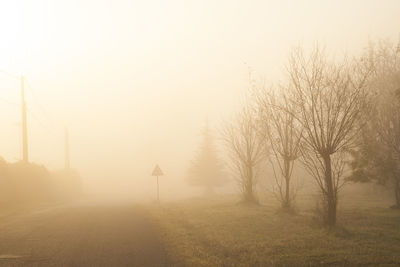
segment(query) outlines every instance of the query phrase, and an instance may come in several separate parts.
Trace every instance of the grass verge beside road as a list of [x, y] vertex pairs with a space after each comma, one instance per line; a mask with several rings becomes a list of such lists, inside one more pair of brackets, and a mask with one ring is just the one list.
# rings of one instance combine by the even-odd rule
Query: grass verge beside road
[[162, 234], [170, 258], [175, 266], [313, 266], [320, 265], [355, 266], [400, 266], [400, 210], [389, 209], [388, 201], [381, 201], [364, 197], [342, 198], [338, 214], [338, 228], [329, 231], [325, 229], [316, 221], [313, 207], [313, 199], [304, 196], [299, 198], [297, 215], [291, 215], [277, 211], [278, 204], [273, 199], [260, 206], [251, 206], [238, 204], [238, 198], [228, 197], [209, 199], [195, 199], [149, 207], [150, 215]]

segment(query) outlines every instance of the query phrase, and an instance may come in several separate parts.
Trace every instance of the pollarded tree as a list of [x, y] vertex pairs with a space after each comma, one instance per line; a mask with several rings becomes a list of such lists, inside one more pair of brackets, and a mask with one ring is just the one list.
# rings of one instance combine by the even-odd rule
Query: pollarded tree
[[241, 112], [237, 113], [233, 120], [225, 123], [222, 133], [222, 137], [228, 152], [230, 165], [229, 165], [236, 178], [243, 197], [243, 202], [257, 203], [258, 201], [255, 195], [255, 189], [258, 169], [265, 155], [265, 138], [260, 138], [258, 129], [257, 128], [257, 118], [254, 110], [247, 106], [246, 105]]
[[268, 158], [272, 166], [275, 179], [274, 193], [279, 201], [281, 202], [282, 208], [291, 209], [298, 189], [292, 182], [292, 175], [295, 160], [300, 156], [300, 150], [302, 135], [302, 125], [296, 119], [294, 115], [295, 108], [294, 104], [286, 94], [287, 88], [280, 85], [277, 89], [272, 88], [269, 90], [263, 89], [256, 91], [257, 107], [259, 115], [259, 128], [269, 145], [270, 151]]
[[360, 119], [367, 103], [367, 79], [370, 74], [370, 70], [367, 66], [344, 60], [339, 63], [328, 60], [323, 49], [316, 47], [309, 56], [305, 56], [302, 49], [295, 49], [290, 55], [288, 68], [289, 80], [293, 102], [296, 107], [294, 115], [303, 128], [302, 159], [306, 168], [315, 180], [321, 192], [324, 209], [323, 220], [329, 226], [334, 226], [336, 222], [336, 214], [339, 190], [342, 184], [342, 177], [344, 165], [349, 149], [353, 147], [360, 133]]
[[191, 185], [195, 186], [204, 187], [207, 193], [213, 192], [214, 188], [224, 185], [227, 181], [227, 177], [224, 171], [224, 167], [219, 158], [212, 133], [209, 127], [207, 122], [203, 132], [203, 138], [202, 143], [199, 150], [191, 164], [187, 172], [187, 182]]

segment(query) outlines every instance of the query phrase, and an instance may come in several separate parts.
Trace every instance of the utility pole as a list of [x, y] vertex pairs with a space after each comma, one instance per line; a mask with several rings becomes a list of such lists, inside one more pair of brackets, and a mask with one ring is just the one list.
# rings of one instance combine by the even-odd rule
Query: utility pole
[[70, 169], [70, 159], [69, 142], [69, 133], [67, 128], [65, 128], [65, 169], [68, 170]]
[[28, 143], [27, 128], [27, 124], [26, 105], [24, 95], [24, 76], [21, 76], [21, 96], [22, 116], [22, 137], [23, 161], [24, 163], [28, 163], [29, 159], [28, 158]]

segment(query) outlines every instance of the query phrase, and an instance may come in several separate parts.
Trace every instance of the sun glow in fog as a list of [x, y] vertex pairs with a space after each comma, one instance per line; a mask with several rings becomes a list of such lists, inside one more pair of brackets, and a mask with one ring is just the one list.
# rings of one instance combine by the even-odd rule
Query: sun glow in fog
[[[149, 193], [153, 185], [149, 173], [157, 161], [165, 171], [170, 185], [166, 194], [175, 195], [179, 188], [189, 161], [195, 151], [204, 118], [208, 116], [215, 125], [237, 108], [246, 89], [247, 64], [268, 80], [276, 78], [281, 71], [289, 48], [300, 43], [310, 47], [317, 40], [335, 47], [337, 53], [361, 51], [370, 38], [381, 37], [397, 38], [399, 1], [385, 1], [384, 5], [376, 1], [238, 1], [91, 1], [16, 0], [0, 2], [0, 69], [19, 75], [24, 73], [35, 92], [27, 92], [29, 111], [39, 119], [29, 117], [29, 136], [31, 159], [56, 169], [63, 164], [62, 141], [63, 127], [68, 124], [71, 135], [71, 164], [81, 172], [87, 183], [101, 186], [101, 190]], [[19, 130], [20, 111], [18, 107], [1, 103], [1, 110], [6, 124], [0, 136], [1, 155], [10, 160], [20, 159]], [[0, 97], [19, 104], [19, 82], [0, 73]]]

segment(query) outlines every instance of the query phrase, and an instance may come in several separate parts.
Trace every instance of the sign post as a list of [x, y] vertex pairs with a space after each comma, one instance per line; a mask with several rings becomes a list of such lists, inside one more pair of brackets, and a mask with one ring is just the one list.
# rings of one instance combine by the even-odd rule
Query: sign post
[[159, 199], [159, 183], [158, 178], [163, 175], [163, 173], [161, 169], [157, 163], [152, 173], [152, 176], [156, 176], [157, 178], [157, 200], [158, 204], [160, 202]]

